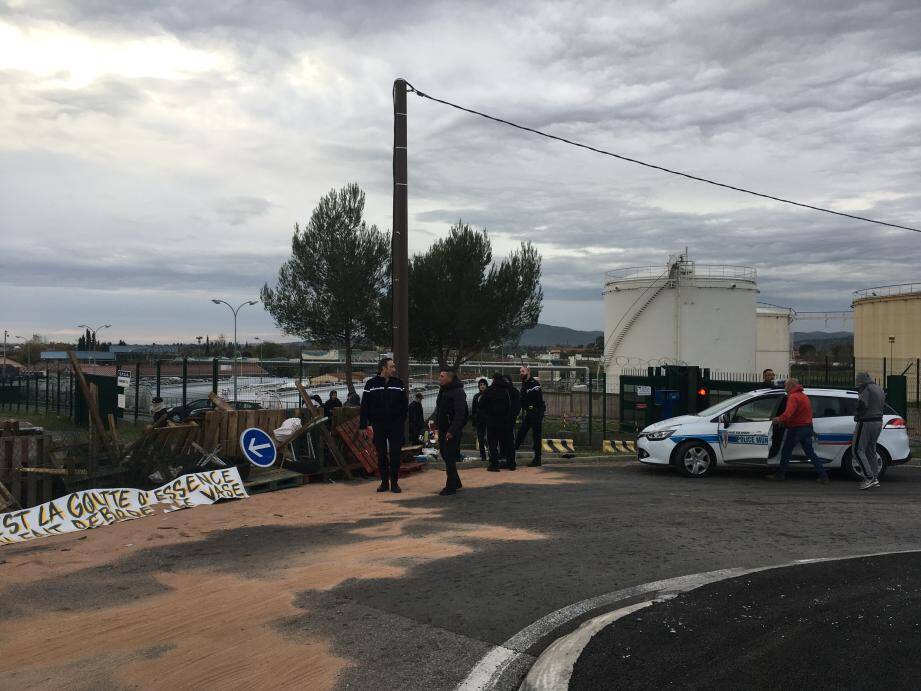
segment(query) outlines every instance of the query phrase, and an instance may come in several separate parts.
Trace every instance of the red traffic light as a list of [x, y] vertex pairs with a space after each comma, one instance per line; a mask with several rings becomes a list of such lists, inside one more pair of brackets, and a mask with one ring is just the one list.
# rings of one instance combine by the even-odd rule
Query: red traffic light
[[701, 397], [707, 396], [709, 392], [710, 391], [706, 388], [702, 387], [697, 390], [697, 395]]

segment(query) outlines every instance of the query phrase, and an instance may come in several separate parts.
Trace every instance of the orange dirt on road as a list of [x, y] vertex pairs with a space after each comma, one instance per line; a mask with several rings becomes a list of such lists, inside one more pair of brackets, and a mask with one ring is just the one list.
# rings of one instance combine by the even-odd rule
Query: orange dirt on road
[[[293, 604], [299, 592], [331, 589], [348, 579], [399, 578], [415, 565], [468, 553], [478, 541], [541, 540], [541, 533], [484, 524], [439, 524], [436, 530], [414, 530], [443, 515], [453, 501], [463, 501], [463, 492], [445, 499], [444, 508], [423, 509], [406, 505], [436, 492], [444, 481], [444, 473], [428, 471], [403, 480], [403, 494], [376, 494], [374, 481], [314, 485], [117, 524], [94, 530], [0, 547], [0, 681], [2, 688], [78, 688], [101, 687], [148, 688], [330, 688], [352, 661], [334, 654], [328, 641], [309, 633], [296, 637], [284, 634], [278, 624], [304, 611]], [[553, 484], [567, 482], [560, 473], [520, 470], [513, 478], [516, 484]], [[466, 486], [480, 487], [512, 481], [508, 473], [468, 472], [463, 477]], [[273, 548], [246, 550], [253, 541]]]

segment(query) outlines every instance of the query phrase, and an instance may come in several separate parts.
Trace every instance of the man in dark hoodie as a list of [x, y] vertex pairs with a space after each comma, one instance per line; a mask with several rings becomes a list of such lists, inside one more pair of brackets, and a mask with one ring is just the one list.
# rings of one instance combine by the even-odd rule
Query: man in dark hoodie
[[864, 479], [859, 488], [863, 490], [880, 487], [877, 472], [881, 465], [877, 450], [877, 443], [882, 429], [885, 400], [885, 394], [881, 387], [873, 381], [872, 377], [866, 372], [856, 374], [856, 382], [858, 389], [858, 401], [855, 417], [856, 425], [853, 443], [853, 452], [862, 470]]
[[361, 402], [359, 428], [363, 430], [372, 438], [378, 454], [378, 462], [381, 484], [376, 491], [400, 493], [401, 489], [398, 484], [401, 451], [404, 438], [404, 427], [407, 415], [407, 396], [403, 382], [395, 376], [396, 368], [393, 359], [385, 357], [379, 361], [378, 375], [369, 379], [365, 384]]
[[484, 378], [478, 379], [478, 392], [473, 396], [471, 410], [471, 416], [476, 432], [477, 441], [482, 461], [487, 461], [487, 443], [486, 438], [487, 432], [485, 412], [480, 404], [483, 396], [488, 386], [488, 381]]
[[515, 426], [522, 409], [521, 396], [519, 391], [509, 377], [500, 374], [502, 385], [508, 394], [511, 406], [508, 416], [504, 425], [503, 432], [498, 441], [500, 455], [504, 460], [500, 465], [500, 469], [516, 470], [516, 451]]
[[[516, 391], [501, 374], [497, 372], [492, 375], [493, 382], [483, 393], [479, 403], [479, 416], [485, 421], [489, 455], [489, 464], [486, 470], [497, 473], [500, 469], [499, 459], [500, 455], [507, 460], [500, 466], [511, 470], [515, 470], [514, 457], [514, 439], [513, 434], [514, 418], [512, 414], [513, 404], [510, 391]], [[511, 450], [511, 466], [508, 462], [508, 454]]]
[[460, 458], [460, 447], [463, 428], [469, 417], [465, 391], [453, 368], [445, 368], [439, 375], [440, 390], [437, 397], [434, 417], [438, 431], [440, 453], [446, 465], [446, 486], [439, 494], [443, 496], [455, 494], [457, 489], [462, 487], [456, 465]]

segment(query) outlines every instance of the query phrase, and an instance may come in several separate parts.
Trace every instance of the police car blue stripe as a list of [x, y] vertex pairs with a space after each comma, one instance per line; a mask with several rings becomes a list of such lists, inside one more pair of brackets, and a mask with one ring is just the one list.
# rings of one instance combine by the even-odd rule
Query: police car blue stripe
[[853, 438], [853, 434], [842, 434], [826, 433], [826, 434], [817, 434], [818, 441], [826, 443], [845, 442], [850, 443]]
[[683, 441], [690, 439], [701, 440], [707, 442], [717, 443], [719, 440], [719, 435], [713, 434], [704, 434], [702, 435], [673, 435], [667, 438], [677, 443]]

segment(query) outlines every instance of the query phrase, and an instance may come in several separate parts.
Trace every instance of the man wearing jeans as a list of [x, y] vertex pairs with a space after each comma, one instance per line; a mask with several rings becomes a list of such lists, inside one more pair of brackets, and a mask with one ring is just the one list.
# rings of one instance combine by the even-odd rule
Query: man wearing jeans
[[766, 477], [773, 480], [783, 480], [795, 446], [799, 444], [816, 469], [818, 476], [817, 481], [823, 484], [827, 484], [829, 480], [827, 472], [821, 460], [815, 452], [813, 444], [813, 416], [810, 402], [804, 391], [803, 387], [795, 378], [788, 378], [785, 383], [785, 390], [787, 394], [787, 400], [785, 410], [780, 416], [773, 418], [773, 422], [787, 428], [781, 451], [781, 460], [777, 472]]

